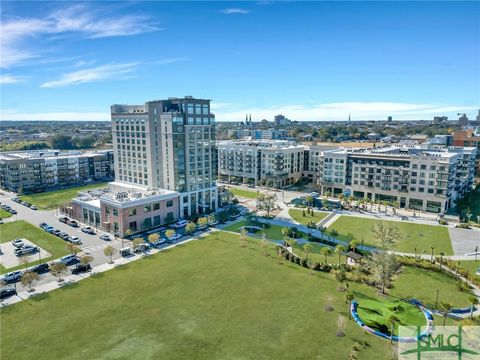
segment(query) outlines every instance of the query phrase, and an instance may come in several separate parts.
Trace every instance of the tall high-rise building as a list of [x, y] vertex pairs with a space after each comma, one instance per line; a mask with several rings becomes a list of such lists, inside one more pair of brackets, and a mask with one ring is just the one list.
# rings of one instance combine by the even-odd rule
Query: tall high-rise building
[[115, 157], [116, 181], [181, 192], [181, 216], [188, 216], [217, 208], [216, 168], [214, 163], [215, 117], [210, 111], [210, 100], [196, 99], [190, 96], [182, 98], [170, 98], [166, 100], [149, 101], [144, 105], [112, 105], [111, 110], [113, 138]]

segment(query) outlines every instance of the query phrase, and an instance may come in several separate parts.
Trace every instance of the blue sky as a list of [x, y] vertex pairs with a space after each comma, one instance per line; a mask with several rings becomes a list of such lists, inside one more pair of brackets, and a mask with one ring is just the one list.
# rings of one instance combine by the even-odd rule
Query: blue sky
[[456, 119], [456, 112], [465, 112], [471, 117], [475, 116], [480, 105], [480, 2], [130, 2], [2, 2], [1, 19], [2, 52], [1, 57], [1, 119], [109, 120], [109, 106], [114, 103], [141, 103], [152, 99], [189, 95], [211, 99], [218, 121], [244, 120], [245, 113], [251, 113], [254, 120], [271, 119], [277, 112], [297, 120], [342, 120], [351, 113], [353, 119], [382, 119], [391, 114], [395, 119], [430, 118], [434, 115], [446, 115]]

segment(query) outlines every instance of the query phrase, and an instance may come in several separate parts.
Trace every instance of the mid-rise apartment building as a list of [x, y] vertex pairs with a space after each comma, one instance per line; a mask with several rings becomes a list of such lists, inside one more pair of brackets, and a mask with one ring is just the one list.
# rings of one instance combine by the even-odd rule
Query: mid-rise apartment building
[[473, 147], [477, 148], [476, 169], [477, 174], [480, 174], [480, 128], [477, 128], [475, 132], [473, 129], [465, 130], [458, 130], [453, 133], [453, 146], [469, 147]]
[[281, 188], [295, 183], [301, 178], [304, 166], [304, 146], [287, 141], [277, 140], [233, 140], [219, 142], [218, 147], [218, 171], [220, 180], [250, 184], [255, 185], [262, 184], [269, 184], [273, 186]]
[[476, 148], [470, 147], [437, 147], [429, 145], [425, 146], [391, 146], [369, 149], [344, 149], [325, 151], [322, 157], [318, 183], [323, 194], [327, 192], [331, 194], [350, 194], [358, 198], [369, 198], [376, 201], [396, 202], [399, 206], [419, 210], [442, 213], [455, 205], [455, 201], [465, 193], [471, 189], [473, 184]]
[[100, 218], [100, 222], [105, 229], [123, 236], [127, 231], [138, 232], [171, 222], [183, 217], [188, 217], [217, 210], [218, 196], [216, 183], [217, 167], [215, 147], [215, 117], [210, 111], [210, 100], [196, 99], [190, 96], [182, 98], [171, 98], [146, 102], [144, 105], [112, 105], [111, 109], [113, 141], [115, 160], [115, 182], [110, 184], [108, 192], [100, 194], [84, 194], [72, 202], [72, 211], [76, 217], [93, 219], [96, 225], [95, 212]]
[[113, 150], [91, 151], [87, 152], [77, 151], [42, 150], [32, 150], [26, 151], [5, 152], [0, 154], [0, 183], [2, 188], [12, 191], [36, 192], [43, 191], [55, 188], [75, 185], [95, 181], [105, 181], [112, 180], [114, 176]]

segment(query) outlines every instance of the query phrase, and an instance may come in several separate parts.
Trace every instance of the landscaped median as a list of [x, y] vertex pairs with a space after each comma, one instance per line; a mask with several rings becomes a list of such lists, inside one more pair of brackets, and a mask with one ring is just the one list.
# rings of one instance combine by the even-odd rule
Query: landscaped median
[[37, 206], [39, 210], [40, 209], [48, 210], [49, 209], [54, 209], [57, 207], [65, 204], [72, 200], [77, 194], [80, 191], [84, 191], [103, 188], [107, 187], [107, 183], [96, 183], [88, 185], [70, 188], [27, 195], [19, 196], [20, 200], [26, 201]]
[[[65, 241], [62, 240], [23, 220], [21, 220], [0, 224], [0, 243], [6, 243], [18, 238], [25, 238], [41, 248], [52, 254], [52, 257], [48, 259], [43, 259], [43, 261], [51, 260], [68, 254]], [[25, 266], [18, 264], [20, 265], [10, 268], [6, 268], [0, 264], [0, 270], [1, 274], [19, 269]], [[35, 260], [29, 263], [30, 267], [39, 263], [39, 260]], [[30, 259], [38, 259], [38, 254], [33, 254]]]
[[378, 220], [365, 217], [358, 217], [341, 215], [333, 224], [328, 227], [328, 233], [331, 234], [334, 229], [337, 233], [336, 238], [347, 242], [354, 240], [359, 244], [364, 244], [370, 246], [378, 246], [379, 244], [372, 231], [373, 226], [381, 223], [397, 227], [401, 235], [401, 238], [392, 250], [408, 253], [426, 254], [430, 254], [433, 246], [434, 254], [444, 253], [446, 255], [453, 255], [451, 242], [447, 227], [439, 225], [429, 225], [397, 221]]
[[328, 216], [329, 214], [328, 212], [314, 211], [313, 210], [313, 215], [305, 209], [290, 209], [288, 212], [291, 218], [297, 222], [301, 224], [306, 225], [310, 222], [312, 221], [316, 223], [320, 222], [322, 220]]
[[260, 192], [248, 190], [236, 188], [230, 188], [228, 189], [233, 195], [237, 196], [250, 199], [256, 199], [259, 193]]

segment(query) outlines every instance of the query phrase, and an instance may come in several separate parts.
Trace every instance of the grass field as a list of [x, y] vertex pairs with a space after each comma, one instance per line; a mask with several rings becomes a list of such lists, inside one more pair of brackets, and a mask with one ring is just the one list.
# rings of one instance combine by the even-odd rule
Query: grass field
[[78, 191], [90, 190], [94, 189], [103, 188], [107, 187], [107, 183], [97, 183], [84, 186], [76, 187], [65, 189], [33, 194], [20, 196], [21, 200], [27, 201], [35, 205], [40, 209], [53, 209], [61, 205], [68, 203], [71, 199], [77, 195]]
[[258, 192], [249, 190], [234, 188], [229, 188], [229, 192], [230, 191], [236, 196], [252, 199], [256, 199], [258, 194]]
[[[389, 342], [367, 334], [348, 317], [344, 294], [336, 291], [337, 283], [329, 274], [310, 275], [308, 270], [289, 263], [279, 264], [276, 256], [263, 257], [258, 240], [249, 240], [246, 249], [239, 245], [238, 236], [224, 233], [216, 240], [214, 235], [116, 269], [74, 285], [51, 292], [39, 299], [27, 301], [1, 309], [2, 327], [1, 346], [3, 360], [86, 359], [346, 359], [353, 345], [361, 341], [368, 341], [368, 348], [359, 350], [358, 359], [390, 359]], [[345, 337], [336, 337], [336, 322], [339, 315], [346, 317]], [[326, 313], [322, 305], [331, 294], [335, 311]], [[373, 290], [359, 285], [356, 291], [364, 290], [367, 296], [373, 296]], [[32, 339], [19, 346], [18, 339]]]
[[0, 219], [7, 218], [12, 216], [12, 214], [7, 211], [3, 209], [0, 209]]
[[412, 267], [403, 267], [403, 272], [395, 279], [393, 288], [388, 291], [391, 295], [406, 298], [415, 298], [421, 301], [431, 308], [435, 309], [436, 294], [436, 290], [439, 289], [439, 303], [442, 301], [450, 302], [456, 308], [461, 308], [469, 306], [468, 298], [470, 294], [465, 292], [459, 292], [456, 288], [456, 280], [449, 276], [440, 273]]
[[479, 259], [478, 261], [472, 260], [464, 261], [460, 261], [460, 267], [464, 269], [468, 270], [471, 275], [475, 275], [477, 277], [476, 278], [480, 279], [480, 275], [476, 275], [477, 270], [479, 270], [480, 268], [480, 256], [477, 258]]
[[[317, 223], [326, 217], [329, 213], [326, 212], [314, 211], [314, 216], [311, 215], [307, 213], [306, 208], [305, 210], [293, 209], [289, 209], [289, 214], [293, 219], [299, 223], [306, 225], [309, 221], [313, 221]], [[305, 211], [305, 216], [303, 216], [303, 211]]]
[[[308, 255], [309, 262], [313, 263], [317, 262], [321, 264], [325, 263], [325, 256], [321, 255], [320, 252], [321, 248], [326, 246], [315, 243], [310, 242], [311, 247], [312, 247]], [[332, 247], [332, 254], [327, 257], [327, 264], [338, 264], [339, 259], [338, 255]], [[294, 248], [294, 253], [303, 258], [305, 257], [305, 253], [303, 247], [304, 244], [297, 244]], [[340, 263], [343, 264], [346, 262], [346, 258], [344, 255], [340, 255]]]
[[[0, 225], [0, 243], [3, 243], [11, 241], [18, 237], [25, 238], [29, 240], [53, 255], [53, 258], [57, 258], [68, 254], [66, 247], [66, 242], [58, 238], [23, 220], [10, 222]], [[0, 272], [3, 273], [22, 268], [22, 265], [7, 269], [0, 265]], [[35, 260], [30, 263], [32, 265], [39, 263], [39, 260]], [[38, 253], [31, 257], [37, 259], [38, 259]]]
[[365, 245], [375, 246], [378, 245], [378, 240], [374, 236], [372, 232], [373, 225], [381, 223], [392, 225], [398, 228], [402, 237], [394, 249], [401, 252], [414, 253], [415, 246], [419, 254], [425, 253], [428, 254], [431, 252], [431, 246], [434, 246], [434, 253], [439, 254], [442, 252], [448, 255], [453, 255], [453, 252], [447, 227], [409, 223], [405, 222], [376, 220], [362, 217], [342, 216], [327, 228], [329, 233], [334, 229], [338, 231], [337, 239], [348, 241], [354, 239], [360, 244], [363, 238]]

